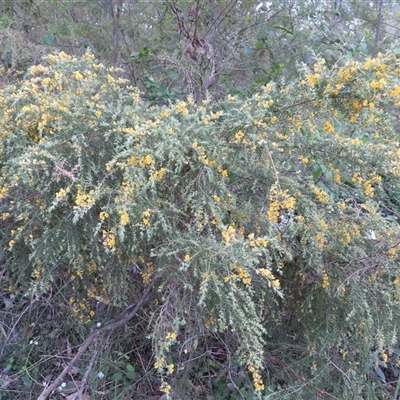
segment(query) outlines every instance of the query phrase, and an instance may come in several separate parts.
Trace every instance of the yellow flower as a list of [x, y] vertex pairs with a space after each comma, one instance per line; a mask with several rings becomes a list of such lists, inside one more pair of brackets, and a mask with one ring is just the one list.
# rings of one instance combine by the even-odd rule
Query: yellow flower
[[235, 134], [235, 138], [237, 142], [241, 142], [239, 141], [244, 137], [244, 133], [240, 130]]
[[109, 214], [106, 212], [100, 212], [99, 214], [99, 218], [102, 220], [104, 220], [109, 217]]
[[322, 282], [321, 284], [322, 288], [327, 288], [325, 287], [329, 286], [329, 278], [325, 271], [322, 271]]
[[394, 257], [396, 254], [396, 248], [392, 248], [394, 247], [390, 248], [387, 252], [387, 255], [390, 257]]
[[150, 223], [148, 219], [147, 218], [143, 218], [142, 221], [144, 225], [149, 226], [150, 226]]
[[177, 334], [174, 332], [168, 332], [166, 336], [167, 341], [168, 340], [175, 341], [177, 337]]
[[146, 165], [154, 164], [154, 161], [151, 155], [147, 155], [142, 157], [142, 162]]
[[272, 281], [273, 286], [277, 289], [280, 287], [280, 281], [277, 279], [273, 280]]
[[302, 155], [299, 156], [300, 161], [304, 164], [307, 164], [309, 162], [308, 158], [307, 158]]
[[376, 81], [372, 81], [370, 84], [370, 87], [374, 89], [379, 89], [381, 87], [380, 83]]
[[113, 231], [108, 232], [106, 231], [102, 231], [103, 241], [103, 246], [108, 248], [110, 249], [114, 249], [115, 243], [116, 243], [115, 234]]
[[264, 385], [261, 376], [258, 372], [253, 372], [253, 379], [254, 387], [256, 391], [260, 391], [264, 390]]
[[4, 187], [0, 188], [0, 199], [1, 199], [5, 198], [8, 192], [8, 188], [7, 187]]
[[225, 241], [225, 245], [228, 247], [230, 244], [230, 242], [236, 242], [237, 240], [236, 233], [235, 229], [231, 226], [229, 226], [227, 230], [223, 230], [222, 233], [222, 237], [223, 237]]
[[328, 121], [326, 122], [325, 123], [323, 127], [324, 130], [330, 133], [333, 133], [334, 131], [334, 126]]
[[316, 85], [320, 78], [320, 75], [317, 73], [313, 75], [309, 74], [306, 75], [306, 80], [309, 85], [313, 87]]
[[130, 219], [129, 216], [130, 215], [126, 212], [124, 212], [121, 216], [121, 224], [124, 226], [128, 224]]
[[317, 200], [321, 202], [321, 203], [325, 203], [329, 202], [330, 198], [328, 194], [322, 189], [314, 185], [312, 188], [315, 196], [316, 196]]
[[161, 391], [168, 395], [169, 394], [171, 390], [171, 386], [170, 385], [165, 383], [164, 381], [163, 383], [160, 387], [160, 391]]
[[149, 180], [153, 180], [160, 181], [162, 180], [166, 172], [166, 168], [164, 167], [163, 167], [159, 170], [154, 172], [149, 178]]
[[174, 363], [173, 365], [172, 363], [168, 365], [168, 372], [169, 374], [173, 374], [174, 370]]
[[177, 104], [176, 104], [175, 108], [177, 112], [182, 113], [184, 115], [188, 115], [187, 103], [182, 101]]
[[75, 79], [78, 80], [82, 80], [83, 78], [82, 74], [78, 71], [77, 71], [73, 73]]
[[78, 189], [78, 193], [76, 197], [75, 202], [76, 206], [74, 206], [75, 209], [79, 207], [86, 208], [90, 208], [93, 204], [94, 206], [95, 201], [93, 197], [94, 193], [94, 190], [89, 191], [89, 193], [85, 193], [82, 189], [82, 185], [77, 185]]

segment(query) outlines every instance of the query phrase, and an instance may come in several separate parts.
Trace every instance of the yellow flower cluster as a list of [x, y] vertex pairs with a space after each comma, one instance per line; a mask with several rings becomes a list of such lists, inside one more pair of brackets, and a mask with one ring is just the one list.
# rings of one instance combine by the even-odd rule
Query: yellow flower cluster
[[318, 201], [319, 201], [322, 203], [328, 203], [330, 200], [330, 196], [321, 188], [315, 185], [312, 185], [312, 189], [314, 194]]
[[149, 227], [150, 225], [149, 216], [150, 218], [152, 214], [151, 210], [147, 209], [149, 210], [147, 210], [143, 212], [142, 213], [142, 222], [144, 225]]
[[6, 186], [2, 186], [4, 187], [0, 188], [0, 199], [2, 199], [6, 197], [8, 193], [8, 188]]
[[77, 185], [78, 192], [75, 201], [76, 206], [74, 206], [74, 210], [80, 207], [85, 208], [89, 208], [95, 204], [95, 201], [93, 197], [94, 193], [94, 190], [89, 191], [89, 193], [85, 193], [83, 190], [81, 185]]
[[65, 189], [63, 189], [63, 188], [59, 190], [60, 191], [56, 193], [56, 199], [58, 199], [58, 200], [62, 199], [67, 196], [67, 195], [70, 191], [70, 188], [68, 187]]
[[95, 313], [91, 308], [87, 302], [88, 301], [76, 301], [72, 296], [69, 300], [69, 301], [72, 306], [72, 313], [74, 317], [78, 320], [80, 324], [85, 324], [89, 323], [92, 319], [94, 317]]
[[110, 215], [106, 212], [100, 212], [99, 215], [99, 217], [102, 221], [108, 218], [109, 216]]
[[[251, 285], [252, 281], [252, 280], [249, 274], [245, 269], [241, 267], [236, 263], [234, 263], [233, 268], [236, 272], [237, 270], [237, 274], [234, 274], [229, 278], [233, 280], [240, 279], [244, 285]], [[227, 281], [226, 279], [225, 277], [225, 281]]]
[[252, 374], [254, 387], [256, 391], [260, 391], [264, 390], [265, 387], [260, 374], [253, 366], [249, 365], [248, 368], [249, 372], [253, 373]]
[[323, 270], [322, 273], [322, 281], [321, 285], [323, 289], [324, 288], [328, 287], [330, 283], [329, 282], [329, 278], [325, 270]]
[[364, 192], [367, 196], [372, 197], [374, 196], [374, 190], [373, 185], [381, 182], [381, 176], [377, 175], [375, 172], [370, 175], [369, 179], [366, 179], [366, 180], [362, 178], [360, 172], [355, 172], [352, 177], [351, 180], [355, 183], [359, 185], [364, 187]]
[[176, 341], [177, 337], [177, 334], [174, 332], [168, 332], [166, 336], [166, 340], [173, 342]]
[[370, 83], [370, 87], [373, 89], [383, 89], [385, 84], [386, 84], [386, 80], [383, 78], [382, 78], [378, 80], [380, 81], [371, 81]]
[[252, 233], [248, 235], [248, 242], [251, 248], [252, 247], [267, 247], [269, 243], [269, 240], [260, 237], [255, 239], [254, 238], [254, 233]]
[[169, 395], [171, 390], [171, 386], [165, 382], [164, 381], [160, 387], [160, 391], [161, 391], [166, 394]]
[[400, 96], [400, 86], [398, 86], [393, 90], [389, 93], [390, 98], [391, 97], [395, 97]]
[[296, 202], [294, 198], [288, 194], [288, 190], [283, 190], [279, 188], [275, 183], [270, 189], [269, 200], [269, 205], [267, 213], [268, 218], [271, 222], [276, 223], [278, 219], [281, 210], [286, 210], [284, 211], [290, 210], [294, 208]]
[[208, 115], [203, 119], [203, 123], [206, 125], [208, 125], [210, 121], [219, 119], [224, 113], [222, 111], [218, 111], [215, 113], [214, 113], [211, 111], [210, 115]]
[[166, 172], [166, 168], [162, 167], [160, 170], [156, 171], [150, 176], [149, 180], [153, 180], [160, 181], [162, 180]]
[[225, 246], [229, 247], [230, 243], [234, 243], [237, 242], [237, 238], [236, 231], [232, 226], [229, 226], [227, 229], [222, 231], [222, 236], [225, 241]]
[[330, 133], [333, 133], [335, 131], [334, 127], [331, 122], [327, 121], [327, 123], [326, 121], [323, 127], [324, 130]]
[[103, 246], [110, 249], [114, 250], [115, 248], [116, 240], [114, 231], [112, 230], [108, 232], [104, 230], [102, 231], [103, 241]]
[[305, 157], [302, 155], [300, 155], [299, 158], [302, 163], [306, 165], [309, 161], [307, 157]]
[[175, 105], [175, 110], [179, 113], [183, 114], [184, 115], [188, 115], [189, 112], [187, 107], [187, 103], [183, 101], [181, 101]]
[[[310, 86], [315, 87], [319, 80], [320, 80], [321, 76], [321, 75], [317, 73], [315, 74], [307, 74], [306, 77], [306, 81]], [[305, 84], [305, 81], [302, 81], [303, 84]]]
[[252, 146], [252, 142], [251, 142], [245, 138], [245, 135], [242, 130], [239, 130], [235, 135], [235, 140], [232, 141], [232, 143], [240, 144], [241, 143], [246, 146]]
[[257, 270], [256, 268], [256, 273], [261, 275], [269, 280], [269, 286], [271, 286], [272, 285], [275, 289], [279, 289], [280, 285], [280, 283], [279, 279], [276, 278], [268, 268], [258, 268]]
[[[140, 158], [139, 158], [134, 155], [132, 155], [126, 162], [126, 164], [127, 166], [132, 165], [147, 166], [156, 164], [152, 156], [150, 155], [145, 155]], [[106, 170], [110, 170], [110, 168]]]
[[336, 184], [340, 184], [341, 183], [341, 179], [340, 170], [336, 168], [331, 164], [329, 164], [330, 170], [332, 171], [333, 175], [333, 179]]
[[228, 177], [228, 172], [227, 170], [222, 168], [222, 166], [218, 165], [217, 170], [222, 176], [223, 177]]
[[125, 226], [126, 225], [129, 223], [130, 219], [129, 215], [126, 211], [122, 213], [121, 212], [120, 221], [121, 225]]
[[[154, 264], [150, 262], [148, 263], [147, 264], [146, 269], [142, 272], [141, 276], [142, 276], [143, 283], [147, 285], [148, 284], [150, 283], [152, 274], [153, 274], [154, 270]], [[142, 261], [144, 261], [143, 259]]]
[[204, 146], [200, 146], [197, 141], [196, 141], [192, 143], [192, 148], [197, 150], [198, 155], [197, 159], [200, 161], [202, 161], [205, 165], [212, 166], [215, 164], [215, 160], [212, 160], [208, 158], [206, 154], [206, 150]]
[[166, 362], [164, 357], [162, 357], [154, 363], [154, 368], [158, 370], [158, 369], [163, 368], [166, 366]]

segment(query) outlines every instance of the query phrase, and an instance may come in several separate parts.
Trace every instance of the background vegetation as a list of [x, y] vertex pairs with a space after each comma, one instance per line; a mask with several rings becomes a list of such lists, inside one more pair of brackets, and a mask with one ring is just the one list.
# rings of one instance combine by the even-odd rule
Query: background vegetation
[[35, 2], [1, 1], [0, 35], [3, 67], [0, 100], [0, 227], [1, 299], [0, 398], [89, 398], [264, 399], [303, 398], [370, 399], [399, 398], [400, 350], [398, 346], [400, 230], [398, 220], [400, 153], [398, 138], [398, 111], [400, 103], [400, 60], [396, 45], [396, 5], [388, 2], [288, 2], [219, 1], [201, 2], [69, 1]]

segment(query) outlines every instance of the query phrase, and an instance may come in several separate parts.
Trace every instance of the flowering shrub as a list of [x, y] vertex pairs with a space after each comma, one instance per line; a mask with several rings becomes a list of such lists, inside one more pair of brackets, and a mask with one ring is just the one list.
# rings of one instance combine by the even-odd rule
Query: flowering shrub
[[1, 261], [9, 283], [8, 294], [20, 293], [37, 297], [60, 290], [69, 301], [70, 317], [89, 327], [95, 316], [97, 303], [116, 308], [135, 302], [147, 285], [154, 284], [156, 291], [146, 313], [155, 358], [154, 370], [163, 376], [160, 388], [165, 392], [190, 390], [182, 384], [193, 373], [203, 382], [199, 365], [214, 359], [209, 369], [228, 371], [233, 388], [244, 384], [243, 375], [253, 380], [254, 394], [279, 392], [279, 398], [326, 392], [342, 398], [361, 398], [369, 389], [369, 380], [384, 380], [387, 363], [397, 345], [397, 323], [399, 316], [399, 284], [398, 271], [400, 244], [398, 213], [400, 154], [396, 121], [400, 98], [400, 59], [389, 53], [364, 62], [346, 61], [327, 69], [324, 60], [316, 60], [313, 70], [304, 70], [304, 79], [281, 88], [270, 82], [263, 91], [246, 100], [230, 97], [216, 105], [207, 100], [197, 105], [191, 98], [165, 107], [150, 107], [142, 101], [139, 92], [118, 75], [121, 71], [98, 64], [89, 53], [79, 59], [60, 53], [31, 68], [24, 80], [1, 87], [0, 158], [0, 243], [5, 255]]

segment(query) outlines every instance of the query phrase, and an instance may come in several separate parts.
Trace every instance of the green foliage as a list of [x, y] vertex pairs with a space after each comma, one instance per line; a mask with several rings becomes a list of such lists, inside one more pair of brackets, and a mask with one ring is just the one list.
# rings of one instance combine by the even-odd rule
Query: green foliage
[[[342, 1], [314, 1], [306, 0], [275, 2], [261, 2], [253, 0], [227, 2], [220, 0], [205, 2], [112, 0], [66, 1], [55, 0], [45, 3], [22, 0], [0, 0], [2, 13], [0, 19], [0, 62], [5, 66], [21, 70], [40, 61], [40, 56], [52, 51], [64, 51], [77, 56], [83, 55], [88, 47], [103, 64], [124, 68], [124, 76], [147, 94], [147, 98], [157, 104], [192, 94], [195, 99], [204, 99], [207, 91], [215, 98], [219, 99], [228, 93], [248, 97], [270, 80], [290, 80], [298, 75], [297, 62], [312, 63], [312, 51], [316, 52], [332, 63], [347, 54], [357, 57], [373, 54], [376, 42], [379, 51], [385, 51], [398, 35], [396, 31], [396, 4], [384, 1], [381, 11], [383, 23], [377, 23], [379, 1], [363, 2], [354, 0]], [[179, 75], [178, 80], [169, 76], [170, 72]], [[149, 82], [145, 77], [153, 80], [154, 86], [148, 87]]]
[[[116, 364], [102, 367], [114, 385], [136, 379], [139, 390], [154, 391], [154, 382], [141, 386], [144, 374], [158, 375], [157, 388], [166, 393], [173, 391], [185, 398], [225, 397], [217, 383], [225, 380], [230, 398], [300, 398], [328, 394], [341, 398], [363, 398], [371, 380], [377, 382], [377, 394], [389, 390], [380, 382], [396, 372], [397, 330], [400, 279], [397, 272], [400, 243], [397, 196], [399, 190], [400, 150], [395, 127], [400, 95], [400, 61], [393, 53], [361, 62], [343, 60], [328, 69], [323, 59], [315, 59], [312, 69], [304, 68], [301, 79], [285, 86], [271, 83], [245, 101], [231, 96], [215, 105], [209, 98], [196, 105], [192, 98], [162, 106], [152, 106], [141, 100], [140, 92], [128, 84], [118, 69], [105, 67], [90, 54], [77, 58], [62, 53], [48, 56], [43, 63], [32, 67], [25, 78], [1, 88], [0, 157], [0, 247], [4, 252], [1, 262], [8, 287], [4, 296], [12, 303], [17, 296], [31, 299], [35, 307], [53, 294], [62, 307], [62, 316], [77, 342], [84, 332], [110, 320], [121, 312], [120, 307], [135, 303], [149, 284], [157, 290], [130, 330], [143, 339], [135, 349], [155, 366], [145, 369], [122, 343], [115, 343]], [[50, 354], [46, 344], [34, 354]], [[0, 355], [9, 361], [11, 356], [5, 349]]]

